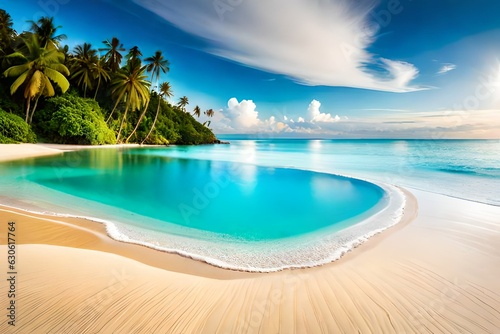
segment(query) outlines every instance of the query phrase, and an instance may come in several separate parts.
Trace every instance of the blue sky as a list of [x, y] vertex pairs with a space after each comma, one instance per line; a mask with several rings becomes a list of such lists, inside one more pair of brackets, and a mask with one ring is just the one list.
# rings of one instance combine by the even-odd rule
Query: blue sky
[[117, 36], [127, 49], [137, 45], [147, 57], [159, 49], [163, 51], [171, 63], [171, 71], [160, 80], [171, 82], [174, 92], [173, 102], [183, 95], [189, 96], [191, 109], [197, 104], [204, 110], [211, 108], [217, 111], [211, 125], [216, 133], [257, 133], [279, 137], [366, 138], [500, 138], [500, 2], [493, 0], [386, 0], [382, 1], [312, 0], [196, 0], [184, 1], [162, 0], [7, 0], [2, 0], [0, 7], [11, 13], [17, 31], [27, 30], [26, 20], [35, 20], [42, 16], [53, 16], [69, 39], [64, 42], [72, 47], [88, 41], [100, 48], [103, 40]]

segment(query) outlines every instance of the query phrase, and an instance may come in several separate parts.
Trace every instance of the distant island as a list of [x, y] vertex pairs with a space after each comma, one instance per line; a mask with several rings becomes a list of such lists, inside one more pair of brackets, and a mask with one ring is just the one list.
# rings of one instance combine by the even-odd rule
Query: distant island
[[[199, 118], [202, 112], [198, 106], [188, 111], [189, 98], [185, 96], [180, 97], [176, 106], [165, 100], [173, 96], [173, 90], [169, 82], [160, 82], [161, 75], [168, 73], [170, 64], [161, 51], [156, 51], [154, 55], [143, 57], [139, 47], [134, 45], [127, 51], [117, 37], [105, 40], [99, 49], [88, 43], [79, 44], [72, 50], [61, 42], [67, 37], [57, 33], [61, 26], [56, 26], [52, 17], [42, 17], [36, 22], [30, 21], [30, 30], [19, 33], [14, 30], [11, 16], [0, 8], [0, 64], [1, 68], [0, 87], [0, 143], [33, 143], [39, 141], [54, 143], [88, 145], [100, 145], [122, 143], [134, 143], [160, 145], [176, 144], [191, 145], [221, 143], [209, 128], [210, 120], [202, 124], [193, 117]], [[212, 108], [203, 112], [208, 117], [215, 115]]]

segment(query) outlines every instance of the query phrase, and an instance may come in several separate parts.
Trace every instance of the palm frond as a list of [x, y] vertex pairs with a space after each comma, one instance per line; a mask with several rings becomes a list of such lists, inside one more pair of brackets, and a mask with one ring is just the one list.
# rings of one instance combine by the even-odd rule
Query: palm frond
[[55, 91], [53, 86], [51, 82], [46, 75], [43, 77], [44, 81], [44, 91], [41, 93], [45, 96], [53, 96], [55, 95]]
[[10, 94], [13, 95], [18, 89], [26, 80], [28, 76], [29, 72], [27, 71], [26, 71], [17, 78], [11, 86], [10, 89]]
[[47, 77], [58, 85], [61, 89], [63, 93], [67, 91], [69, 88], [70, 84], [65, 76], [59, 72], [53, 69], [49, 68], [45, 68], [44, 73]]
[[55, 63], [50, 65], [50, 68], [63, 74], [67, 76], [71, 75], [70, 74], [70, 72], [68, 68], [63, 64], [57, 63]]
[[24, 97], [27, 98], [31, 98], [39, 94], [40, 92], [41, 87], [43, 78], [43, 73], [38, 70], [33, 73], [33, 74], [28, 82], [24, 92]]
[[15, 52], [13, 53], [8, 55], [3, 58], [8, 59], [19, 59], [24, 61], [28, 61], [28, 60], [23, 53], [19, 52]]
[[6, 77], [16, 77], [27, 71], [29, 71], [30, 67], [29, 64], [21, 64], [23, 65], [19, 65], [13, 66], [4, 71], [3, 75]]

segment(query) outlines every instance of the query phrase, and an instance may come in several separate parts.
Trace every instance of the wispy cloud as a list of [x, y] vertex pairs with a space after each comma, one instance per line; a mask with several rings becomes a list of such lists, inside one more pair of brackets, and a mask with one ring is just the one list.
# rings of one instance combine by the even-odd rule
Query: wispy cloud
[[261, 119], [255, 103], [251, 100], [243, 100], [239, 101], [234, 97], [228, 100], [226, 109], [221, 110], [216, 114], [218, 119], [214, 119], [212, 123], [215, 131], [221, 133], [272, 133], [295, 132], [307, 131], [309, 133], [321, 131], [323, 127], [327, 127], [334, 123], [342, 122], [349, 119], [347, 117], [333, 116], [329, 113], [320, 112], [321, 102], [314, 99], [304, 111], [308, 115], [299, 116], [296, 121], [284, 115], [273, 115], [266, 119]]
[[379, 111], [396, 112], [405, 112], [409, 110], [405, 109], [399, 109], [381, 108], [364, 108], [366, 109], [361, 109], [359, 110], [366, 111]]
[[439, 70], [437, 74], [444, 74], [451, 71], [456, 69], [458, 67], [454, 64], [448, 63], [447, 64], [443, 64], [443, 65]]
[[264, 71], [285, 75], [302, 84], [312, 85], [342, 86], [393, 92], [407, 92], [426, 89], [412, 84], [419, 72], [415, 66], [406, 62], [381, 58], [366, 51], [373, 44], [377, 32], [370, 16], [370, 12], [376, 4], [375, 0], [360, 2], [341, 0], [332, 0], [328, 1], [312, 0], [234, 1], [233, 2], [196, 0], [186, 1], [134, 0], [139, 5], [155, 13], [183, 30], [206, 39], [212, 47], [208, 52]]

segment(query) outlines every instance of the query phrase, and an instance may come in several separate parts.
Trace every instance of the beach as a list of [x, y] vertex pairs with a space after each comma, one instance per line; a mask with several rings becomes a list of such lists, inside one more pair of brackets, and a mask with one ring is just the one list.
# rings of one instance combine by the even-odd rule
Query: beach
[[[500, 208], [414, 189], [406, 189], [407, 203], [402, 222], [367, 241], [335, 262], [318, 267], [269, 273], [250, 273], [226, 270], [176, 255], [161, 252], [141, 246], [114, 241], [107, 236], [103, 225], [82, 219], [43, 216], [0, 206], [0, 255], [7, 257], [7, 222], [15, 222], [17, 254], [16, 265], [16, 327], [8, 325], [5, 314], [0, 325], [1, 333], [500, 333]], [[71, 146], [19, 145], [0, 145], [0, 161], [38, 155], [58, 154]], [[9, 287], [3, 283], [0, 288], [0, 296], [7, 296]], [[7, 301], [2, 297], [2, 308], [7, 315]], [[2, 275], [7, 276], [7, 269], [4, 265]]]

